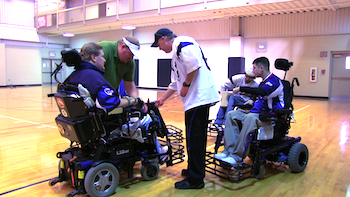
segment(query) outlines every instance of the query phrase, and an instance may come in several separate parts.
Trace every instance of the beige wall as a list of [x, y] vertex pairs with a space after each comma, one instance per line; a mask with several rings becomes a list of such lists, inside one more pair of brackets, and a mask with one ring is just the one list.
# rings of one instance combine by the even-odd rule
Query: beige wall
[[[287, 74], [287, 79], [291, 81], [293, 77], [297, 77], [300, 83], [300, 87], [295, 87], [295, 95], [306, 96], [325, 97], [329, 97], [328, 92], [329, 92], [330, 76], [330, 62], [331, 56], [330, 51], [339, 51], [348, 50], [347, 46], [350, 39], [350, 35], [336, 35], [332, 36], [314, 36], [286, 38], [273, 38], [245, 39], [244, 44], [244, 54], [246, 58], [246, 65], [249, 65], [256, 57], [265, 56], [269, 58], [273, 67], [272, 71], [277, 74], [281, 78], [283, 78], [285, 72], [274, 69], [274, 61], [278, 58], [285, 58], [295, 63]], [[318, 67], [318, 79], [317, 83], [312, 83], [309, 81], [310, 67]], [[257, 42], [267, 42], [267, 52], [263, 53], [256, 52], [255, 47]], [[327, 57], [320, 57], [320, 51], [327, 51]], [[321, 70], [325, 68], [325, 75], [321, 75]]]
[[6, 80], [7, 85], [32, 85], [41, 84], [42, 82], [41, 77], [42, 79], [41, 64], [41, 55], [40, 50], [35, 48], [23, 47], [19, 47], [7, 46], [5, 52], [6, 50], [6, 74], [7, 82]]
[[0, 86], [6, 86], [6, 61], [5, 48], [5, 44], [0, 43]]

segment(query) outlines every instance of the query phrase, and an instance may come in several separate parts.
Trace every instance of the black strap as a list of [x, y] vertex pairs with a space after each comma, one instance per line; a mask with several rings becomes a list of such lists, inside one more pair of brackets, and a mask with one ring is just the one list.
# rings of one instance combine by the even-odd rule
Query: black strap
[[[186, 46], [191, 45], [193, 45], [193, 43], [189, 42], [180, 42], [180, 44], [178, 46], [176, 54], [177, 54], [178, 58], [180, 58], [179, 56], [181, 52], [181, 49]], [[202, 55], [202, 57], [209, 71], [210, 70], [211, 70], [207, 63], [207, 61], [202, 51], [201, 47], [199, 47], [201, 51]]]

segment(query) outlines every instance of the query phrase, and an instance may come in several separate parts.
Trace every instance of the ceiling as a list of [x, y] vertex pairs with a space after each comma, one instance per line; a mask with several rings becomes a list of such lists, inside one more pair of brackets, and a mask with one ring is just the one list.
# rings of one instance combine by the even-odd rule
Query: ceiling
[[335, 11], [342, 8], [350, 7], [350, 0], [229, 0], [209, 1], [203, 0], [207, 3], [197, 3], [186, 5], [176, 6], [129, 13], [122, 14], [83, 21], [72, 22], [65, 24], [61, 24], [57, 26], [45, 27], [38, 28], [38, 33], [47, 36], [54, 36], [61, 35], [65, 32], [70, 32], [76, 35], [81, 34], [93, 33], [107, 31], [120, 30], [123, 25], [131, 24], [137, 27], [143, 27], [173, 24], [188, 22], [211, 20], [236, 17], [251, 17], [268, 15], [289, 14], [304, 12], [314, 12], [318, 11], [331, 10]]

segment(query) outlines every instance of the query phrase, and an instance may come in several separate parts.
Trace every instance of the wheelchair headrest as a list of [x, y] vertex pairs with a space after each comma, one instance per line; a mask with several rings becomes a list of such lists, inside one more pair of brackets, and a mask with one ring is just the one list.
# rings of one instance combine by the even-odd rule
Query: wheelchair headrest
[[62, 61], [66, 63], [67, 66], [76, 66], [80, 65], [81, 61], [81, 57], [78, 51], [74, 49], [70, 50], [63, 50], [61, 51]]
[[275, 62], [275, 68], [279, 70], [289, 71], [287, 70], [289, 70], [292, 65], [293, 67], [293, 62], [289, 62], [287, 59], [283, 59], [279, 58], [281, 59], [276, 59]]

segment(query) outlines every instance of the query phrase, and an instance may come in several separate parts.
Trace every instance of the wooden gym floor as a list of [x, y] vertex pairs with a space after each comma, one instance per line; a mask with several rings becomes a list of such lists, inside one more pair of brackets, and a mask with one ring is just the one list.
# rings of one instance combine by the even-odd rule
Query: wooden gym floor
[[[180, 190], [174, 189], [174, 183], [183, 179], [180, 172], [186, 165], [186, 161], [182, 163], [168, 168], [162, 165], [157, 179], [152, 181], [144, 181], [140, 174], [140, 164], [135, 164], [134, 178], [128, 180], [126, 172], [121, 172], [120, 183], [114, 196], [126, 196], [130, 197], [137, 196], [175, 196], [179, 197], [200, 196], [308, 196], [312, 197], [319, 196], [346, 197], [350, 196], [350, 145], [349, 141], [350, 121], [350, 102], [320, 99], [294, 98], [294, 103], [296, 123], [292, 124], [289, 135], [294, 137], [301, 136], [301, 141], [309, 148], [309, 162], [304, 172], [296, 174], [289, 171], [288, 167], [282, 166], [278, 168], [268, 167], [265, 177], [261, 180], [249, 178], [239, 183], [232, 183], [207, 172], [205, 179], [205, 188], [200, 190]], [[55, 92], [56, 86], [41, 86], [19, 87], [14, 88], [6, 87], [0, 88], [0, 196], [8, 197], [15, 196], [55, 197], [64, 196], [73, 189], [65, 182], [49, 187], [47, 180], [56, 177], [58, 173], [58, 160], [55, 154], [69, 147], [69, 141], [60, 135], [54, 121], [59, 112], [53, 98], [48, 98], [46, 94]], [[160, 108], [165, 123], [184, 130], [184, 115], [181, 101], [179, 97], [173, 97]], [[142, 99], [153, 101], [165, 92], [140, 89], [139, 94]], [[208, 136], [208, 150], [212, 150], [216, 138]], [[219, 104], [211, 108], [210, 115], [211, 120], [215, 118]]]

